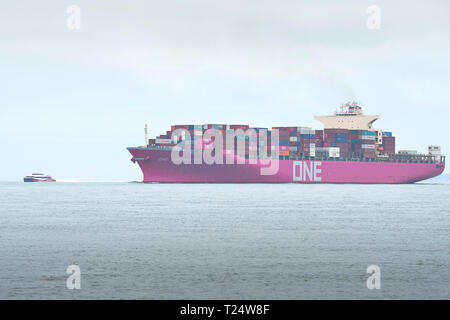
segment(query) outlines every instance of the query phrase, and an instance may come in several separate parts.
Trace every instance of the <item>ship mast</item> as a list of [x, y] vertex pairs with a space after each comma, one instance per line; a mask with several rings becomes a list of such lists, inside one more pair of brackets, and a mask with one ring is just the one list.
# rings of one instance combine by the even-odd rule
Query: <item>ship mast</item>
[[148, 145], [148, 126], [146, 123], [144, 128], [145, 136], [145, 141], [144, 146], [147, 147]]

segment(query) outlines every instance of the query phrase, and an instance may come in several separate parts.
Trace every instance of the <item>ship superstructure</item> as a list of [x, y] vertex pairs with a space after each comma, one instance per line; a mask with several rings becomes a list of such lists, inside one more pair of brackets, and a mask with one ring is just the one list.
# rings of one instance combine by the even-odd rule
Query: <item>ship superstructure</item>
[[360, 130], [372, 130], [372, 124], [380, 117], [377, 115], [364, 115], [360, 106], [355, 102], [351, 103], [348, 103], [341, 105], [340, 110], [336, 111], [334, 115], [324, 116], [315, 116], [314, 118], [319, 121], [323, 123], [325, 129], [337, 129]]

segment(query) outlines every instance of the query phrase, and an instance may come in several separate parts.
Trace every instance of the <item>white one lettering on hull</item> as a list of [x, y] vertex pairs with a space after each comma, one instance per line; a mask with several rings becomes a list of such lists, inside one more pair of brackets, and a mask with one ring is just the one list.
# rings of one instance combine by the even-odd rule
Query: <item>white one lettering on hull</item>
[[293, 161], [293, 181], [314, 182], [318, 182], [322, 181], [321, 173], [322, 173], [321, 165], [321, 161]]

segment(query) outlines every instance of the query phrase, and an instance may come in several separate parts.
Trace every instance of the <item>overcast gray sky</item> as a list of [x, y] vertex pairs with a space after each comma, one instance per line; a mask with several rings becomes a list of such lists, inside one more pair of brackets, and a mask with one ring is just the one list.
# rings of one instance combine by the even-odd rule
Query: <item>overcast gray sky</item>
[[[0, 0], [0, 180], [18, 180], [33, 171], [42, 171], [60, 179], [101, 180], [141, 180], [140, 169], [129, 161], [131, 157], [124, 147], [143, 144], [143, 125], [148, 122], [151, 136], [163, 133], [173, 124], [210, 123], [247, 123], [253, 126], [309, 125], [318, 129], [322, 126], [313, 119], [314, 115], [330, 114], [343, 102], [356, 99], [364, 108], [365, 113], [381, 115], [374, 127], [394, 132], [399, 149], [417, 149], [425, 153], [429, 144], [441, 145], [445, 154], [450, 148], [450, 89], [450, 0], [414, 1], [370, 1], [360, 0], [330, 1], [230, 0], [100, 1], [84, 0], [62, 1]], [[73, 4], [81, 7], [81, 30], [70, 30], [67, 26], [67, 7]], [[367, 29], [366, 22], [369, 16], [366, 10], [371, 4], [381, 8], [381, 29]]]

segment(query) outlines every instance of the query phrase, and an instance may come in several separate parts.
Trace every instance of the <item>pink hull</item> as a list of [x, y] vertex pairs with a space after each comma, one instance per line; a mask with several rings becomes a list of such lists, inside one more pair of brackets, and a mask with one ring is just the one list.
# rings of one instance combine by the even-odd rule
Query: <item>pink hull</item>
[[187, 164], [177, 165], [171, 162], [170, 151], [162, 150], [154, 150], [142, 148], [128, 148], [134, 160], [138, 163], [143, 173], [143, 182], [190, 182], [213, 183], [350, 183], [373, 184], [388, 184], [411, 183], [435, 177], [444, 171], [445, 163], [404, 163], [382, 162], [350, 161], [288, 160], [279, 160], [279, 167], [277, 173], [273, 175], [261, 175], [261, 163], [255, 164]]

